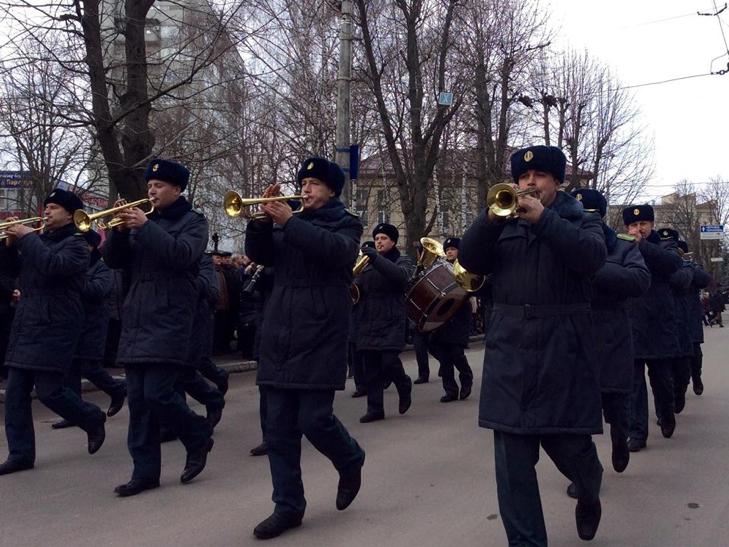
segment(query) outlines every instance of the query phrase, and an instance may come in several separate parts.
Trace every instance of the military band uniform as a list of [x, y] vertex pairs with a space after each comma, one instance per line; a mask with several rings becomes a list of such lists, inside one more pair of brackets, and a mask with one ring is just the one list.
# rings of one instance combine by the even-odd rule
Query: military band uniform
[[[460, 245], [459, 262], [468, 272], [493, 275], [493, 306], [489, 329], [485, 337], [485, 350], [478, 425], [494, 430], [496, 474], [499, 507], [510, 545], [548, 545], [535, 467], [541, 446], [564, 475], [576, 484], [579, 495], [576, 518], [578, 532], [583, 539], [591, 539], [597, 529], [601, 513], [599, 497], [602, 469], [591, 435], [602, 433], [600, 390], [590, 317], [591, 277], [604, 265], [606, 254], [602, 224], [597, 214], [584, 213], [578, 200], [558, 190], [553, 201], [545, 206], [534, 225], [523, 219], [492, 222], [487, 211], [482, 212], [464, 234]], [[553, 176], [556, 184], [564, 179], [566, 160], [559, 148], [540, 146], [520, 150], [511, 155], [512, 175], [517, 183], [521, 176], [536, 177], [545, 172]]]
[[[694, 352], [690, 362], [691, 373], [691, 377], [694, 393], [700, 396], [703, 392], [704, 388], [701, 376], [703, 356], [701, 345], [704, 341], [703, 326], [703, 316], [704, 312], [700, 294], [701, 290], [707, 288], [711, 282], [711, 278], [700, 265], [689, 261], [693, 270], [693, 274], [691, 284], [686, 292], [686, 298], [689, 310], [689, 327], [691, 334]], [[679, 247], [683, 244], [682, 248], [687, 254], [688, 250], [688, 245], [684, 242], [680, 240]]]
[[[669, 283], [669, 277], [681, 267], [682, 261], [675, 249], [675, 243], [667, 243], [662, 246], [660, 236], [652, 229], [648, 237], [640, 241], [638, 247], [651, 273], [651, 286], [643, 295], [630, 301], [629, 313], [633, 334], [635, 355], [629, 438], [629, 449], [635, 452], [645, 447], [648, 433], [648, 413], [647, 390], [645, 380], [645, 368], [647, 368], [656, 403], [656, 411], [663, 419], [662, 434], [670, 438], [675, 427], [672, 372], [673, 359], [680, 354], [678, 338], [676, 311]], [[648, 204], [627, 208], [622, 212], [626, 227], [636, 219], [653, 220], [653, 210]]]
[[[628, 436], [630, 400], [633, 384], [634, 355], [632, 331], [627, 309], [629, 299], [641, 296], [650, 286], [650, 273], [633, 237], [626, 234], [617, 234], [603, 222], [603, 229], [607, 251], [606, 263], [593, 277], [591, 306], [596, 355], [599, 369], [602, 407], [605, 420], [610, 426], [613, 468], [618, 472], [623, 472], [629, 463]], [[578, 189], [571, 194], [582, 203], [584, 210], [598, 213], [603, 219], [607, 210], [607, 201], [601, 193], [592, 189]]]
[[[9, 371], [5, 401], [5, 429], [9, 451], [8, 461], [0, 466], [0, 475], [34, 467], [36, 454], [31, 402], [31, 393], [34, 387], [39, 401], [65, 419], [77, 425], [89, 435], [89, 453], [97, 452], [103, 442], [105, 414], [95, 405], [84, 401], [65, 384], [64, 378], [68, 373], [72, 363], [83, 324], [84, 314], [81, 296], [89, 260], [88, 247], [71, 221], [52, 231], [48, 230], [40, 236], [30, 233], [18, 238], [13, 245], [0, 247], [0, 260], [11, 265], [13, 277], [18, 277], [21, 296], [14, 319], [6, 360]], [[54, 204], [59, 205], [70, 214], [82, 207], [80, 199], [70, 192], [55, 189], [44, 202], [44, 207]]]
[[[399, 396], [398, 412], [403, 415], [411, 406], [412, 381], [405, 372], [399, 356], [404, 347], [406, 318], [405, 291], [414, 269], [412, 261], [394, 246], [383, 255], [373, 248], [362, 249], [371, 260], [356, 282], [360, 290], [362, 307], [357, 342], [357, 351], [363, 358], [367, 390], [367, 412], [359, 420], [364, 423], [384, 418], [384, 385], [390, 380], [395, 386]], [[383, 232], [397, 244], [397, 229], [389, 224], [380, 224], [373, 230], [373, 238]]]
[[245, 252], [256, 264], [276, 267], [272, 291], [268, 297], [262, 324], [257, 384], [265, 387], [267, 414], [265, 437], [272, 476], [274, 513], [255, 528], [254, 534], [261, 539], [268, 539], [300, 524], [306, 508], [300, 463], [302, 433], [324, 457], [330, 459], [340, 476], [340, 491], [337, 496], [337, 507], [343, 510], [353, 497], [345, 505], [339, 503], [343, 482], [353, 479], [358, 482], [365, 456], [364, 452], [333, 413], [334, 391], [344, 389], [347, 371], [347, 341], [352, 303], [349, 288], [362, 230], [360, 219], [348, 212], [338, 198], [344, 185], [344, 176], [338, 165], [323, 158], [308, 158], [302, 165], [297, 177], [300, 184], [323, 183], [336, 194], [320, 207], [290, 217], [283, 226], [270, 222], [250, 221], [246, 229]]
[[[145, 489], [158, 486], [161, 472], [160, 419], [169, 426], [187, 449], [187, 461], [181, 480], [186, 483], [195, 474], [189, 472], [193, 463], [197, 473], [201, 470], [198, 464], [212, 447], [212, 428], [205, 418], [194, 413], [175, 389], [175, 383], [182, 367], [188, 365], [189, 347], [198, 300], [196, 281], [200, 262], [208, 240], [208, 225], [204, 216], [193, 209], [184, 197], [180, 196], [163, 211], [158, 207], [139, 228], [121, 231], [114, 227], [103, 247], [105, 259], [111, 268], [128, 268], [131, 278], [131, 285], [125, 301], [117, 362], [125, 367], [130, 416], [127, 446], [133, 460], [132, 481], [115, 489], [119, 495], [134, 495]], [[181, 165], [165, 160], [155, 159], [148, 166], [143, 176], [148, 182], [161, 181], [185, 189], [190, 173]]]

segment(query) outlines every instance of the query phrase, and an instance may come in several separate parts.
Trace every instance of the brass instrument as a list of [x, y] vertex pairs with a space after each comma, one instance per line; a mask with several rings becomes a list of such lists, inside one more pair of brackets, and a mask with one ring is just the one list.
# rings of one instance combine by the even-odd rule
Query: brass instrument
[[[287, 201], [292, 200], [303, 200], [304, 196], [300, 195], [288, 196], [279, 196], [263, 198], [242, 198], [238, 192], [230, 191], [224, 195], [224, 207], [227, 215], [232, 218], [240, 216], [249, 220], [260, 220], [268, 217], [262, 212], [253, 212], [252, 207], [263, 203]], [[303, 209], [298, 209], [294, 213], [299, 213]]]
[[155, 210], [152, 200], [148, 198], [144, 198], [130, 203], [125, 202], [118, 206], [93, 214], [89, 214], [81, 209], [74, 212], [73, 219], [74, 223], [79, 231], [86, 232], [90, 230], [93, 222], [96, 221], [99, 228], [103, 230], [121, 225], [124, 222], [118, 218], [113, 219], [108, 222], [104, 222], [99, 219], [113, 215], [123, 210], [143, 205], [149, 203], [151, 209], [144, 214], [149, 215]]
[[[20, 225], [30, 224], [38, 222], [42, 222], [46, 219], [42, 217], [34, 217], [30, 218], [22, 219], [12, 221], [8, 221], [0, 224], [0, 240], [3, 240], [12, 236], [5, 231], [5, 229], [13, 226]], [[34, 232], [43, 230], [44, 226], [42, 223], [41, 226], [32, 229]]]
[[423, 252], [418, 256], [418, 269], [421, 270], [429, 268], [438, 258], [445, 258], [445, 253], [442, 244], [436, 240], [428, 237], [424, 237], [419, 240], [423, 248]]
[[457, 258], [453, 264], [453, 276], [456, 282], [467, 292], [475, 292], [481, 289], [485, 282], [485, 276], [480, 275], [469, 272], [461, 266]]
[[[360, 250], [357, 261], [355, 263], [353, 270], [353, 277], [355, 278], [359, 276], [363, 271], [369, 263], [369, 257], [363, 254], [361, 250]], [[360, 300], [361, 294], [359, 287], [353, 282], [350, 286], [350, 292], [352, 299], [352, 303], [355, 304]]]
[[487, 196], [487, 206], [491, 212], [500, 217], [513, 217], [518, 211], [518, 197], [522, 195], [527, 195], [537, 193], [537, 188], [526, 190], [517, 190], [509, 184], [505, 183], [501, 183], [493, 186], [489, 189]]

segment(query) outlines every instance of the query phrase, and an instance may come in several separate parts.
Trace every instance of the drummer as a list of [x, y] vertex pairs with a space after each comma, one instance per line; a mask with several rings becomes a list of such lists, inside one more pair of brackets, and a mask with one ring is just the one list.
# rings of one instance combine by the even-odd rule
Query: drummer
[[[470, 396], [473, 383], [473, 373], [464, 350], [468, 347], [470, 332], [472, 311], [470, 299], [467, 298], [447, 321], [430, 334], [428, 350], [439, 362], [442, 381], [445, 395], [439, 400], [444, 403], [455, 401], [459, 399], [464, 400]], [[460, 238], [452, 237], [444, 241], [443, 246], [447, 261], [452, 265], [456, 260], [459, 252]], [[454, 369], [458, 369], [461, 388], [456, 381]]]
[[412, 261], [405, 255], [401, 255], [396, 246], [399, 234], [397, 227], [383, 222], [373, 229], [374, 248], [363, 247], [362, 252], [371, 260], [356, 282], [361, 292], [361, 312], [359, 330], [356, 345], [357, 352], [364, 364], [367, 389], [367, 412], [359, 419], [362, 424], [384, 419], [384, 386], [386, 381], [393, 381], [399, 395], [399, 414], [405, 414], [411, 405], [412, 381], [405, 372], [399, 356], [405, 345], [405, 290], [414, 269]]

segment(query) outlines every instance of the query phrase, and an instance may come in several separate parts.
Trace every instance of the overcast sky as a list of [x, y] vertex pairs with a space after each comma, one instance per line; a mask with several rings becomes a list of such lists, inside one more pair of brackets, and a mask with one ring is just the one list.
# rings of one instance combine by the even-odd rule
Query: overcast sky
[[[729, 58], [718, 18], [729, 42], [729, 8], [718, 17], [697, 16], [696, 11], [715, 13], [714, 4], [721, 10], [725, 1], [701, 0], [613, 0], [609, 2], [590, 0], [544, 0], [551, 8], [555, 24], [561, 28], [560, 45], [579, 49], [587, 48], [591, 54], [612, 66], [624, 85], [635, 85], [726, 70]], [[634, 92], [648, 128], [654, 135], [656, 175], [648, 192], [653, 197], [669, 194], [676, 181], [686, 179], [698, 183], [720, 175], [729, 180], [729, 74], [708, 76], [638, 88]]]

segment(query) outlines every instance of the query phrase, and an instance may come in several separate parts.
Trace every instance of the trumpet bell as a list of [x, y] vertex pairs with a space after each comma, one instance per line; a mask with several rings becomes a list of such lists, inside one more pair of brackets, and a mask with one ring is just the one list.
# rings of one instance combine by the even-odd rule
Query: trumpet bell
[[493, 185], [489, 190], [487, 196], [487, 206], [496, 216], [503, 217], [507, 217], [511, 215], [515, 212], [517, 204], [517, 191], [511, 185], [504, 183]]
[[[224, 197], [224, 207], [227, 215], [232, 218], [235, 218], [242, 215], [245, 219], [254, 220], [263, 219], [267, 216], [262, 212], [253, 212], [251, 208], [262, 203], [279, 202], [284, 202], [292, 200], [297, 200], [301, 201], [305, 198], [301, 195], [287, 196], [278, 196], [263, 198], [242, 198], [236, 191], [228, 191]], [[298, 209], [293, 213], [299, 213], [304, 209]]]
[[224, 205], [225, 211], [228, 216], [232, 218], [238, 217], [242, 213], [244, 205], [243, 204], [243, 198], [236, 192], [231, 190], [226, 193], [224, 197]]
[[480, 275], [469, 272], [461, 266], [457, 259], [456, 259], [453, 265], [453, 275], [455, 280], [461, 288], [470, 293], [480, 290], [483, 286], [485, 282], [485, 276]]
[[82, 210], [83, 209], [79, 209], [74, 212], [73, 219], [74, 223], [79, 231], [83, 232], [87, 232], [91, 229], [92, 221], [89, 214]]

